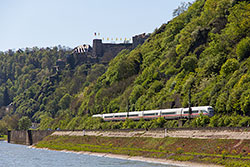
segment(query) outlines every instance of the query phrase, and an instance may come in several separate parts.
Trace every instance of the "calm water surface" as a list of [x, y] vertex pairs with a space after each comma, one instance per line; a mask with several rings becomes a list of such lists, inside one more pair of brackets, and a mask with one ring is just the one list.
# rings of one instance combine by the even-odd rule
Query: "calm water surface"
[[11, 144], [4, 142], [0, 141], [0, 167], [80, 167], [78, 166], [87, 167], [175, 167], [171, 165], [156, 164], [152, 163], [148, 163], [137, 161], [132, 161], [119, 159], [102, 157], [87, 155], [54, 151], [30, 148], [26, 146], [22, 145]]

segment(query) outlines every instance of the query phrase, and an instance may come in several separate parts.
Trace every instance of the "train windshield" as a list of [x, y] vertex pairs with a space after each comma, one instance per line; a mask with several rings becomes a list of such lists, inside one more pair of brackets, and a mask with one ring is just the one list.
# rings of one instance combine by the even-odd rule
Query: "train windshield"
[[214, 115], [214, 111], [213, 108], [208, 108], [209, 115], [212, 116]]

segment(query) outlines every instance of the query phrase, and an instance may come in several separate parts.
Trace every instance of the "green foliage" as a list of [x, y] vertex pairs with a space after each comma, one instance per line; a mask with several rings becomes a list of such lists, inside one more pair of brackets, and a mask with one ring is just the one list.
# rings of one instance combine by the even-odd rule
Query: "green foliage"
[[[6, 126], [6, 120], [10, 120], [11, 128], [17, 128], [16, 121], [20, 118], [16, 118], [11, 114], [17, 114], [21, 116], [27, 116], [34, 122], [40, 122], [40, 129], [55, 128], [59, 127], [72, 129], [95, 128], [136, 128], [177, 127], [179, 123], [175, 120], [156, 120], [135, 122], [130, 120], [124, 122], [104, 122], [90, 118], [92, 114], [158, 109], [181, 107], [188, 107], [188, 93], [191, 87], [191, 102], [193, 106], [210, 105], [222, 116], [215, 116], [209, 119], [203, 116], [187, 122], [184, 126], [193, 126], [197, 127], [204, 126], [245, 126], [247, 121], [242, 121], [242, 116], [232, 116], [232, 114], [250, 116], [249, 92], [250, 84], [249, 41], [250, 31], [250, 5], [248, 1], [243, 2], [226, 0], [197, 0], [183, 12], [181, 7], [176, 17], [153, 32], [144, 44], [132, 50], [123, 50], [109, 63], [108, 67], [102, 64], [87, 64], [78, 62], [77, 57], [69, 56], [71, 51], [61, 47], [45, 48], [34, 48], [16, 51], [0, 52], [0, 106], [7, 105], [12, 102], [15, 108], [9, 113], [1, 112], [0, 117], [4, 121], [0, 121], [0, 127]], [[53, 73], [53, 67], [58, 58], [68, 61], [65, 69]], [[2, 128], [4, 132], [7, 128]]]
[[69, 108], [70, 102], [71, 104], [71, 98], [72, 98], [68, 93], [66, 94], [60, 99], [59, 103], [59, 107], [64, 110], [68, 108]]
[[188, 56], [186, 57], [182, 60], [182, 64], [181, 65], [183, 69], [189, 72], [194, 72], [195, 68], [196, 68], [197, 64], [198, 61], [196, 57], [192, 56]]
[[222, 65], [221, 70], [220, 72], [223, 77], [224, 75], [224, 77], [229, 75], [229, 74], [233, 72], [239, 68], [239, 63], [236, 59], [232, 58], [234, 59], [229, 59]]
[[132, 129], [136, 127], [136, 123], [131, 119], [126, 119], [123, 124], [122, 127], [122, 129]]
[[187, 10], [190, 5], [191, 7], [191, 3], [190, 2], [186, 3], [185, 2], [181, 2], [180, 6], [178, 6], [178, 8], [174, 10], [172, 16], [173, 14], [173, 17], [179, 16], [179, 15]]
[[250, 125], [250, 117], [246, 117], [242, 118], [238, 125], [240, 126], [238, 127], [249, 127]]
[[228, 18], [229, 23], [228, 25], [227, 34], [230, 34], [231, 39], [229, 40], [235, 42], [239, 41], [243, 38], [247, 36], [249, 36], [250, 30], [250, 22], [249, 24], [250, 16], [250, 6], [249, 2], [242, 2], [238, 4], [229, 9], [230, 14]]
[[26, 116], [23, 116], [18, 122], [18, 129], [21, 130], [27, 130], [31, 127], [32, 123], [30, 119]]
[[237, 44], [236, 53], [237, 55], [239, 60], [241, 61], [250, 56], [250, 37], [247, 37], [243, 39]]
[[39, 129], [45, 130], [50, 129], [52, 129], [52, 126], [54, 119], [53, 119], [47, 115], [43, 115], [39, 118], [41, 118], [41, 120], [40, 124]]
[[211, 118], [210, 117], [210, 121], [209, 126], [212, 127], [226, 127], [224, 126], [231, 127], [247, 127], [249, 122], [247, 121], [249, 121], [249, 117], [244, 117], [239, 115], [235, 115], [235, 114], [230, 116], [224, 115], [216, 115]]
[[129, 100], [130, 98], [130, 103], [133, 104], [134, 104], [143, 93], [144, 89], [141, 85], [136, 85], [130, 95]]
[[210, 118], [209, 117], [202, 114], [201, 113], [200, 117], [196, 118], [195, 121], [196, 127], [204, 127], [208, 125], [210, 121]]

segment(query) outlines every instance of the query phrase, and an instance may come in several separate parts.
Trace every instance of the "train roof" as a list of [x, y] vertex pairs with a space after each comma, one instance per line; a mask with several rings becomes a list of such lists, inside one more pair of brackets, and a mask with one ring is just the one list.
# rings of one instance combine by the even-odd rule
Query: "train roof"
[[[111, 116], [118, 115], [125, 115], [130, 114], [128, 115], [135, 114], [140, 114], [141, 112], [148, 113], [163, 112], [170, 112], [177, 111], [181, 110], [188, 111], [189, 108], [173, 108], [171, 109], [164, 109], [154, 110], [140, 111], [124, 112], [117, 113], [113, 113], [101, 114], [93, 115], [93, 117]], [[214, 108], [211, 106], [200, 106], [196, 107], [191, 107], [193, 111], [194, 110], [203, 110], [211, 108]]]

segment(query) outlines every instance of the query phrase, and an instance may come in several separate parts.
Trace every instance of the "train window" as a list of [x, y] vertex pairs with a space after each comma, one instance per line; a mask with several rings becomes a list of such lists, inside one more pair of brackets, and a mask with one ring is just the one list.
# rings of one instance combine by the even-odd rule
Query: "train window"
[[214, 112], [213, 108], [208, 108], [208, 111], [212, 114], [214, 114]]
[[104, 116], [104, 118], [113, 118], [113, 116]]
[[158, 115], [158, 113], [147, 113], [149, 114], [144, 114], [144, 116], [151, 116]]
[[207, 113], [207, 111], [205, 110], [201, 110], [201, 113]]
[[129, 117], [135, 117], [139, 115], [137, 114], [133, 114], [129, 115]]
[[175, 112], [170, 112], [166, 113], [162, 113], [162, 115], [172, 115], [177, 113]]
[[119, 118], [126, 117], [126, 115], [117, 115], [114, 117]]
[[[193, 110], [192, 113], [198, 113], [200, 111], [196, 110]], [[184, 114], [189, 114], [189, 111], [184, 111]]]

